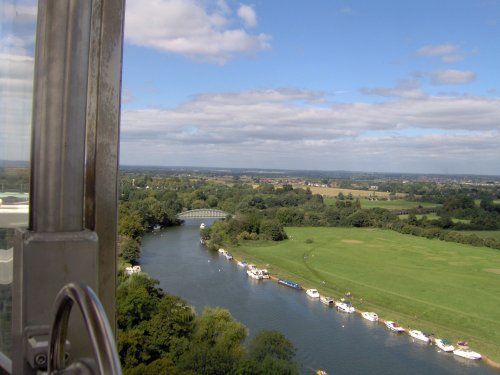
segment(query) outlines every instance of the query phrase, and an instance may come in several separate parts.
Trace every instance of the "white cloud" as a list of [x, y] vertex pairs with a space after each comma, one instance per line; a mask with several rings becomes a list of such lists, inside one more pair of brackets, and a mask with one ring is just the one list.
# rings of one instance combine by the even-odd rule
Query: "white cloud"
[[257, 19], [256, 14], [253, 8], [249, 6], [245, 5], [241, 5], [238, 10], [237, 13], [240, 18], [242, 18], [245, 23], [247, 27], [255, 27], [257, 23]]
[[430, 45], [422, 47], [417, 50], [417, 55], [422, 56], [426, 56], [437, 57], [441, 58], [442, 62], [447, 63], [452, 63], [457, 62], [463, 60], [464, 56], [460, 51], [460, 47], [455, 44], [448, 43], [446, 44], [434, 45]]
[[[221, 0], [215, 3], [192, 0], [151, 0], [146, 4], [139, 0], [131, 0], [126, 3], [125, 24], [125, 40], [132, 44], [153, 48], [163, 51], [178, 54], [199, 60], [221, 63], [225, 63], [237, 53], [252, 53], [270, 48], [270, 36], [264, 33], [253, 35], [242, 28], [230, 28], [231, 24], [234, 20], [231, 10], [225, 2]], [[250, 11], [255, 15], [253, 10], [248, 6], [249, 10], [243, 12], [245, 16], [244, 20], [252, 22]]]
[[[445, 164], [448, 170], [459, 161], [464, 171], [473, 160], [484, 159], [484, 170], [500, 172], [497, 161], [500, 157], [498, 142], [500, 134], [500, 100], [477, 97], [447, 97], [408, 98], [382, 103], [366, 103], [315, 105], [314, 101], [327, 98], [323, 93], [295, 90], [262, 90], [233, 93], [200, 94], [179, 107], [168, 109], [125, 110], [122, 114], [122, 163], [153, 164], [152, 160], [161, 160], [161, 164], [182, 165], [288, 168], [377, 170], [439, 172], [432, 169]], [[415, 135], [412, 129], [418, 129], [421, 135]], [[481, 173], [479, 168], [471, 172]]]
[[471, 82], [476, 79], [476, 73], [473, 71], [451, 70], [438, 70], [440, 71], [435, 71], [431, 73], [431, 83], [435, 85], [443, 85], [462, 84], [466, 84]]
[[426, 98], [427, 94], [423, 92], [420, 88], [420, 81], [416, 80], [401, 80], [396, 87], [385, 87], [363, 88], [361, 90], [362, 93], [369, 95], [374, 95], [386, 97], [395, 97], [411, 99], [419, 99]]

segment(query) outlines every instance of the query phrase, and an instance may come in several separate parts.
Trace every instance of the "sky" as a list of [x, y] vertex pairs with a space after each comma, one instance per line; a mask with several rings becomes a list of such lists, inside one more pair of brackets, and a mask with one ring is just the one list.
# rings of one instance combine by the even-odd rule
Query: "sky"
[[[378, 0], [255, 0], [251, 1], [213, 0], [126, 0], [122, 96], [120, 162], [126, 165], [148, 165], [363, 171], [374, 172], [500, 174], [500, 0], [422, 0], [416, 1]], [[2, 0], [0, 43], [0, 106], [1, 136], [0, 159], [20, 160], [29, 158], [30, 84], [32, 80], [36, 0]]]
[[230, 1], [158, 0], [149, 1], [127, 0], [123, 77], [121, 164], [339, 170], [395, 172], [500, 174], [500, 0], [387, 1], [349, 0], [255, 0], [251, 2]]

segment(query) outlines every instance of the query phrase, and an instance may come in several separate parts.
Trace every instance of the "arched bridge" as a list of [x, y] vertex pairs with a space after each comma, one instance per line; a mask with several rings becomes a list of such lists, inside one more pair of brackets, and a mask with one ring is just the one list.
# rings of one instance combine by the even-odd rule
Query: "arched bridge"
[[221, 210], [205, 208], [206, 209], [197, 209], [185, 211], [177, 215], [177, 218], [181, 219], [204, 218], [225, 218], [230, 214]]

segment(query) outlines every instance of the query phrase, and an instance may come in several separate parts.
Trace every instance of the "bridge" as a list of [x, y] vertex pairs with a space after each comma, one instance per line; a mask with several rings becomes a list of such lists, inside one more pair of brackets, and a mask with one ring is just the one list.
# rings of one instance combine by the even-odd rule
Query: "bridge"
[[183, 219], [204, 218], [225, 218], [230, 214], [221, 210], [215, 209], [205, 208], [203, 209], [197, 209], [185, 211], [177, 215], [178, 220], [179, 219]]

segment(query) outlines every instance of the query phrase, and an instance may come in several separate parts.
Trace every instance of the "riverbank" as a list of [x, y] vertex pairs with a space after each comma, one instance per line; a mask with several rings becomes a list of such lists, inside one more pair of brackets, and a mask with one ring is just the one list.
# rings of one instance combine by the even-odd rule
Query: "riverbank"
[[317, 288], [323, 294], [339, 298], [349, 291], [353, 294], [352, 302], [358, 309], [376, 311], [383, 319], [396, 320], [406, 327], [434, 332], [438, 337], [447, 337], [453, 341], [467, 339], [473, 348], [489, 358], [484, 361], [499, 369], [500, 353], [499, 323], [494, 317], [500, 304], [495, 290], [495, 273], [483, 270], [496, 268], [500, 261], [500, 254], [493, 250], [446, 243], [406, 236], [387, 231], [375, 230], [328, 228], [287, 228], [290, 240], [279, 243], [249, 243], [229, 249], [238, 258], [264, 266], [277, 278], [288, 278], [308, 288]]

